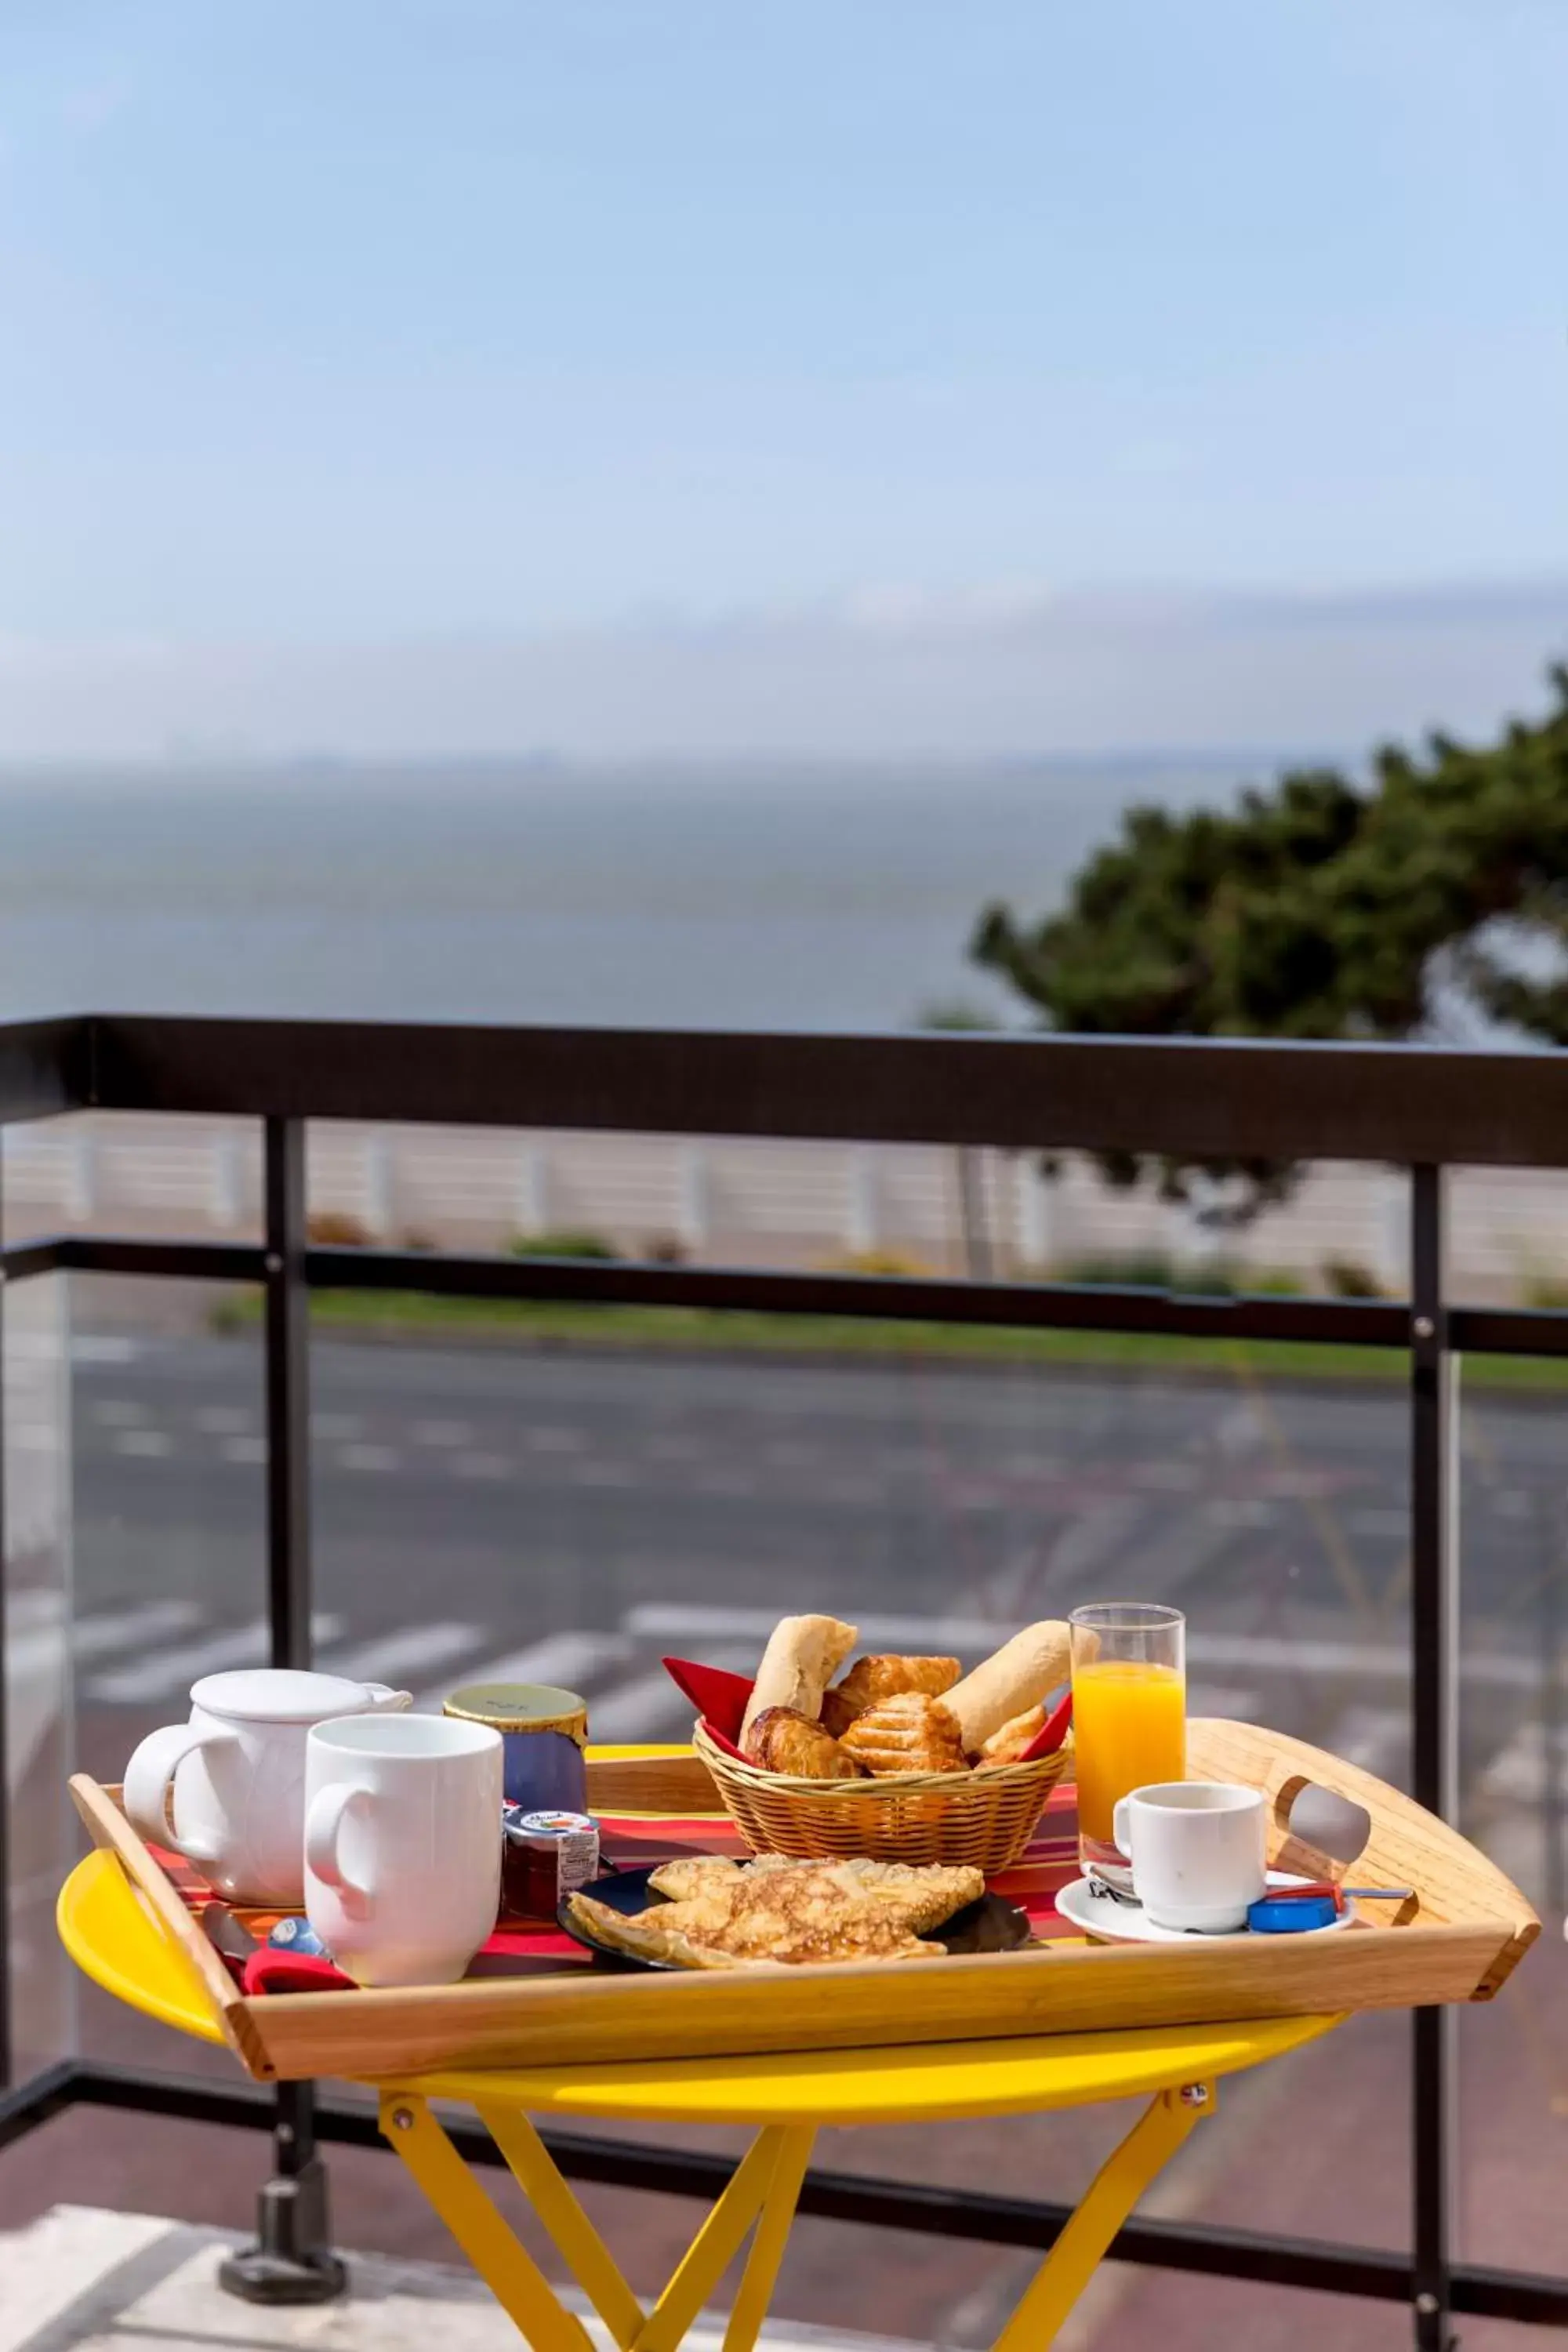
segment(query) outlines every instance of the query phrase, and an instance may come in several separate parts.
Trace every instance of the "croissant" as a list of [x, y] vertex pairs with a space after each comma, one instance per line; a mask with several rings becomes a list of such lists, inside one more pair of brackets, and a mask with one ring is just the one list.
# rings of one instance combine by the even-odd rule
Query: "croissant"
[[984, 1741], [974, 1759], [977, 1768], [982, 1769], [1012, 1763], [1020, 1760], [1044, 1726], [1047, 1713], [1043, 1705], [1036, 1705], [1003, 1725]]
[[941, 1698], [921, 1691], [899, 1694], [859, 1714], [841, 1738], [840, 1749], [873, 1776], [899, 1773], [942, 1773], [967, 1769], [957, 1720]]
[[956, 1657], [881, 1655], [862, 1656], [824, 1697], [822, 1719], [837, 1737], [860, 1713], [895, 1696], [919, 1691], [938, 1697], [958, 1682], [962, 1668]]
[[742, 1754], [763, 1769], [816, 1780], [837, 1780], [863, 1776], [861, 1765], [848, 1757], [824, 1725], [790, 1707], [777, 1706], [763, 1709], [742, 1739]]

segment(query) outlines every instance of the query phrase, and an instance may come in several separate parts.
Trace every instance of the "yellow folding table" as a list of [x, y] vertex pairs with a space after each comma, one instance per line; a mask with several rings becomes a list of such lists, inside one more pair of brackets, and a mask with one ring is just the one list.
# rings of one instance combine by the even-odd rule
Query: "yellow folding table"
[[[725, 2336], [725, 2352], [751, 2352], [771, 2298], [816, 2134], [818, 2128], [966, 2120], [1144, 2097], [1143, 2112], [1089, 2186], [997, 2341], [997, 2352], [1048, 2346], [1143, 2190], [1215, 2104], [1218, 2079], [1292, 2050], [1330, 2030], [1339, 2019], [1320, 2015], [1194, 2027], [710, 2060], [441, 2072], [379, 2083], [381, 2125], [389, 2143], [534, 2352], [588, 2352], [588, 2334], [515, 2236], [452, 2144], [432, 2103], [463, 2102], [477, 2109], [563, 2262], [622, 2352], [674, 2352], [750, 2233], [750, 2250]], [[535, 2116], [751, 2126], [758, 2136], [651, 2311], [642, 2306], [537, 2132]], [[182, 1953], [155, 1925], [112, 1853], [98, 1851], [76, 1866], [61, 1893], [57, 1917], [64, 1945], [86, 1973], [112, 1995], [174, 2028], [215, 2043], [224, 2038], [210, 1996]]]

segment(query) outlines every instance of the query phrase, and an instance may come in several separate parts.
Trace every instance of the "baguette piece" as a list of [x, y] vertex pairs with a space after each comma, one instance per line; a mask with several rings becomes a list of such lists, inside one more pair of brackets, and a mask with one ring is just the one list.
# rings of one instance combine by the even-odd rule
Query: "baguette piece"
[[1020, 1632], [944, 1696], [943, 1703], [958, 1719], [965, 1754], [976, 1754], [1002, 1727], [1042, 1702], [1070, 1676], [1070, 1627], [1063, 1621], [1042, 1621]]
[[782, 1619], [769, 1638], [743, 1717], [739, 1745], [745, 1753], [748, 1735], [758, 1716], [767, 1707], [788, 1707], [816, 1722], [820, 1717], [824, 1692], [858, 1641], [858, 1628], [827, 1616], [804, 1615]]

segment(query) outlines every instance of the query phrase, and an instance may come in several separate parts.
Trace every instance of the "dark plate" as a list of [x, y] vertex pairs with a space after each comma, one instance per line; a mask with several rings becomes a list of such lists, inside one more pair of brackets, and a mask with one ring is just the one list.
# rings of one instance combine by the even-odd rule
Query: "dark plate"
[[[943, 1927], [929, 1931], [926, 1939], [942, 1944], [950, 1954], [984, 1953], [1015, 1948], [1029, 1940], [1030, 1930], [1025, 1912], [989, 1893], [953, 1915]], [[584, 1886], [579, 1892], [629, 1917], [658, 1906], [668, 1898], [649, 1891], [647, 1883], [657, 1864], [609, 1874]], [[576, 1941], [594, 1951], [601, 1962], [634, 1969], [669, 1970], [685, 1973], [676, 1963], [645, 1959], [605, 1945], [572, 1917], [564, 1898], [557, 1910], [558, 1924]]]

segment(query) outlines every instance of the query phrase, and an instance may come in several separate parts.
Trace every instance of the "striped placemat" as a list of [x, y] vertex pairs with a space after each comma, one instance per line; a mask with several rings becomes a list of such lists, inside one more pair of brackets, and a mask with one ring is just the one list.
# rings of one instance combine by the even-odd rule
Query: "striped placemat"
[[[1033, 1840], [1020, 1862], [990, 1882], [991, 1890], [1025, 1911], [1035, 1938], [1047, 1941], [1078, 1933], [1057, 1914], [1055, 1895], [1079, 1873], [1076, 1791], [1069, 1784], [1053, 1790]], [[654, 1866], [660, 1862], [690, 1855], [722, 1854], [743, 1862], [749, 1853], [732, 1823], [723, 1816], [604, 1816], [600, 1818], [602, 1865], [605, 1871]], [[470, 1973], [491, 1975], [518, 1958], [563, 1967], [592, 1965], [593, 1957], [552, 1921], [505, 1917]], [[177, 1853], [154, 1846], [153, 1854], [191, 1910], [198, 1914], [217, 1898], [194, 1864]], [[236, 1906], [236, 1917], [262, 1942], [282, 1914]]]

